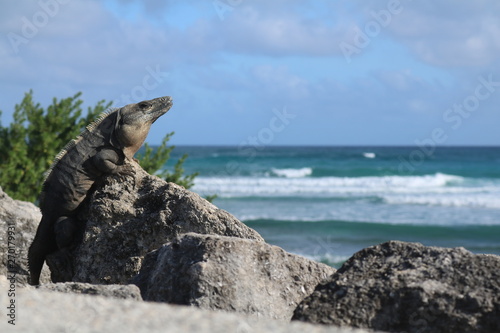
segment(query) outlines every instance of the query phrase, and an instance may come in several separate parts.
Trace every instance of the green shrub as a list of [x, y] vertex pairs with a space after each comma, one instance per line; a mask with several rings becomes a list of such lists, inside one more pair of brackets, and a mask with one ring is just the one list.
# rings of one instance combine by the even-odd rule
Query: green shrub
[[[86, 115], [82, 116], [82, 107], [81, 93], [62, 99], [53, 98], [52, 104], [45, 110], [40, 104], [33, 102], [33, 93], [31, 89], [24, 97], [20, 104], [16, 105], [12, 123], [7, 127], [3, 127], [0, 121], [0, 187], [14, 199], [35, 202], [41, 190], [45, 171], [49, 169], [55, 156], [68, 142], [76, 137], [94, 119], [112, 104], [103, 100], [99, 101], [94, 107], [89, 107]], [[161, 169], [170, 157], [170, 153], [174, 147], [167, 147], [167, 143], [173, 134], [169, 132], [156, 150], [147, 145], [143, 153], [138, 156], [139, 163], [148, 173], [155, 173], [168, 181], [174, 182], [189, 189], [193, 185], [193, 181], [197, 174], [185, 175], [182, 165], [187, 156], [183, 156], [175, 165], [173, 173]]]
[[164, 179], [169, 182], [173, 182], [186, 188], [191, 188], [194, 184], [194, 178], [199, 175], [196, 173], [189, 175], [184, 175], [183, 164], [188, 156], [186, 153], [175, 163], [173, 172], [172, 172], [162, 168], [170, 158], [170, 153], [176, 146], [167, 146], [167, 143], [174, 134], [174, 131], [165, 136], [160, 146], [154, 149], [145, 143], [143, 152], [138, 153], [137, 158], [140, 162], [141, 167], [149, 173], [157, 175], [159, 177]]

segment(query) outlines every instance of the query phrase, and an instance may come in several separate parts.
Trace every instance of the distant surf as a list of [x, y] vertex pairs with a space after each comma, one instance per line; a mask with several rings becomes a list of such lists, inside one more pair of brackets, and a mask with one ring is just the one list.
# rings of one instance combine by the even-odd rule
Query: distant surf
[[366, 158], [370, 159], [374, 159], [376, 156], [376, 154], [372, 152], [364, 152], [363, 155]]
[[321, 198], [335, 198], [354, 199], [368, 197], [376, 197], [390, 204], [398, 204], [407, 203], [451, 206], [474, 206], [500, 208], [500, 180], [475, 180], [457, 176], [438, 173], [433, 175], [415, 176], [348, 177], [323, 177], [319, 178], [309, 177], [312, 173], [312, 169], [291, 169], [273, 170], [273, 176], [265, 177], [197, 177], [193, 190], [203, 195], [216, 192], [220, 198], [270, 197]]
[[392, 239], [416, 241], [429, 245], [448, 246], [463, 246], [475, 252], [500, 254], [500, 147], [463, 147], [437, 148], [432, 155], [409, 165], [414, 147], [265, 147], [250, 154], [236, 147], [179, 147], [174, 150], [174, 159], [188, 153], [185, 168], [187, 173], [200, 172], [192, 190], [202, 195], [219, 195], [213, 204], [228, 211], [260, 232], [268, 242], [281, 246], [287, 250], [335, 265], [362, 248]]
[[272, 173], [277, 176], [281, 177], [290, 178], [300, 178], [310, 176], [312, 173], [312, 168], [309, 168], [305, 167], [307, 168], [293, 169], [292, 168], [280, 169], [272, 168]]

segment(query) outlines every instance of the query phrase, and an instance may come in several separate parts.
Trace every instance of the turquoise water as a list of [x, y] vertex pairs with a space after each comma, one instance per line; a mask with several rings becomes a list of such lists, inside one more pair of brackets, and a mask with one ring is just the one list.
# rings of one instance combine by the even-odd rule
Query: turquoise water
[[202, 195], [218, 194], [214, 204], [228, 211], [259, 232], [269, 243], [277, 245], [288, 251], [337, 266], [360, 249], [389, 240], [399, 240], [420, 242], [426, 245], [453, 247], [462, 246], [474, 252], [500, 254], [500, 147], [449, 147], [445, 148], [415, 147], [177, 147], [174, 151], [174, 159], [185, 153], [190, 154], [185, 164], [186, 173], [199, 172], [192, 190]]

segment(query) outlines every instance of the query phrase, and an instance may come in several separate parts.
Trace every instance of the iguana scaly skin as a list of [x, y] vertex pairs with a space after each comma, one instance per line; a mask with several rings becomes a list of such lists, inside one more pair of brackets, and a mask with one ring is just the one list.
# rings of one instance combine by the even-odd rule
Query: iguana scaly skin
[[42, 267], [47, 255], [62, 249], [69, 248], [74, 242], [78, 223], [76, 217], [77, 209], [87, 196], [94, 183], [102, 177], [109, 174], [133, 175], [132, 168], [128, 163], [143, 143], [153, 122], [168, 111], [172, 105], [172, 97], [163, 97], [128, 105], [118, 109], [112, 109], [105, 113], [94, 123], [90, 125], [76, 139], [71, 141], [57, 156], [48, 173], [40, 197], [40, 207], [42, 214], [42, 219], [39, 225], [34, 239], [29, 249], [28, 258], [30, 273], [30, 284], [35, 285], [39, 284], [39, 279]]

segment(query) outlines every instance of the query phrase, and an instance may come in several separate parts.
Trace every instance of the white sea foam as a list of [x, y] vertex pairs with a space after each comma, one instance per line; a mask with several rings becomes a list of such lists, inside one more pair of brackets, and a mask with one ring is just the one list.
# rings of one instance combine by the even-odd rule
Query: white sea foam
[[261, 195], [268, 195], [323, 194], [346, 194], [395, 193], [417, 193], [422, 191], [449, 192], [469, 190], [463, 187], [447, 187], [448, 184], [463, 182], [463, 177], [441, 174], [421, 176], [393, 176], [371, 177], [336, 177], [309, 178], [248, 177], [197, 177], [195, 183], [195, 190], [203, 193], [210, 192], [221, 193], [221, 195], [230, 194], [234, 196]]
[[396, 196], [384, 196], [384, 201], [389, 204], [406, 204], [427, 205], [434, 206], [457, 207], [468, 207], [485, 208], [500, 209], [500, 190], [495, 193], [491, 193], [467, 195], [461, 194], [456, 195], [451, 194], [446, 196], [442, 195], [429, 194]]
[[371, 197], [378, 198], [387, 204], [426, 205], [500, 208], [500, 182], [492, 180], [474, 181], [457, 176], [438, 173], [433, 175], [417, 176], [350, 177], [325, 177], [321, 178], [305, 177], [309, 172], [305, 170], [299, 172], [288, 171], [287, 176], [281, 177], [200, 177], [196, 178], [193, 190], [203, 195], [216, 193], [220, 198], [272, 197], [284, 197], [353, 199]]
[[313, 170], [310, 168], [304, 167], [306, 168], [294, 169], [290, 169], [292, 168], [286, 169], [279, 169], [273, 168], [272, 171], [276, 176], [288, 178], [301, 178], [306, 177], [312, 175]]
[[363, 155], [366, 158], [370, 159], [374, 159], [376, 156], [376, 154], [372, 152], [364, 152]]

